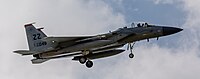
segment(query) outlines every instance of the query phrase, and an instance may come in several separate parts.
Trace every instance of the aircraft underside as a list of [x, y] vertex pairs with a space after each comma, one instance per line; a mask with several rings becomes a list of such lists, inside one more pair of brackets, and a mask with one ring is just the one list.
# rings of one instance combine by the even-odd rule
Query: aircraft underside
[[48, 60], [53, 59], [64, 58], [72, 56], [73, 56], [75, 57], [71, 60], [79, 61], [82, 64], [87, 64], [85, 65], [89, 68], [93, 66], [93, 62], [91, 60], [102, 58], [108, 57], [119, 54], [125, 51], [126, 50], [120, 49], [115, 49], [121, 47], [122, 47], [125, 45], [123, 44], [111, 44], [109, 45], [96, 48], [90, 48], [90, 50], [85, 50], [81, 51], [75, 50], [73, 51], [79, 51], [77, 52], [61, 52], [59, 53], [55, 51], [53, 52], [49, 52], [33, 55], [36, 59], [34, 59], [32, 60], [33, 64], [37, 64], [42, 63]]

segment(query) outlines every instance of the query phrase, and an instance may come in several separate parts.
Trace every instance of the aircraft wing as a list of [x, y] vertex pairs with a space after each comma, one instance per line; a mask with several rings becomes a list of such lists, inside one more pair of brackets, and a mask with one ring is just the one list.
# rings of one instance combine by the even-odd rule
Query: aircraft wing
[[[111, 50], [108, 50], [100, 52], [87, 55], [85, 56], [91, 59], [96, 59], [103, 58], [115, 55], [119, 54], [125, 51], [126, 50], [120, 49], [115, 49]], [[31, 60], [33, 64], [38, 64], [48, 61], [48, 60], [61, 58], [74, 57], [72, 60], [78, 61], [81, 56], [82, 58], [82, 53], [80, 52], [76, 52], [78, 53], [73, 53], [65, 55], [58, 56], [52, 57], [43, 58], [39, 59], [33, 59]]]

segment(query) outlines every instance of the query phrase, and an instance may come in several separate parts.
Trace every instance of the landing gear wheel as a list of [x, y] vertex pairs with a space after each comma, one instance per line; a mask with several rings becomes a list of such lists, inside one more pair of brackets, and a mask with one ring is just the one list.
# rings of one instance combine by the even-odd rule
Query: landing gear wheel
[[129, 58], [133, 58], [134, 56], [133, 52], [132, 54], [131, 52], [129, 55]]
[[86, 62], [86, 66], [89, 68], [91, 68], [93, 66], [93, 62], [89, 60]]
[[87, 59], [84, 57], [80, 57], [79, 60], [80, 63], [83, 64], [85, 63]]

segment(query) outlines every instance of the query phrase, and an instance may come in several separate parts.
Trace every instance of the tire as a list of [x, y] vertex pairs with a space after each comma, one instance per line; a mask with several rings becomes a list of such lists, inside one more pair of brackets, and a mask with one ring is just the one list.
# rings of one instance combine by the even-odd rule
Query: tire
[[93, 62], [89, 60], [86, 62], [86, 66], [89, 68], [91, 68], [93, 66]]
[[134, 54], [130, 53], [129, 56], [129, 58], [133, 58], [134, 56]]
[[84, 57], [80, 57], [79, 60], [80, 63], [83, 64], [88, 60]]

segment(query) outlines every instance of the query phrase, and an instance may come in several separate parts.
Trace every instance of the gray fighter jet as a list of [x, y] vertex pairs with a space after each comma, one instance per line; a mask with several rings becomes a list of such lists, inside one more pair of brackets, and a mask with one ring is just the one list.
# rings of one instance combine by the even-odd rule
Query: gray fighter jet
[[82, 64], [84, 64], [89, 68], [93, 67], [93, 62], [90, 60], [96, 59], [113, 56], [121, 53], [125, 51], [124, 49], [118, 49], [128, 44], [127, 49], [130, 50], [129, 58], [133, 58], [134, 54], [132, 53], [133, 47], [136, 41], [145, 40], [146, 38], [148, 42], [150, 38], [156, 38], [158, 39], [159, 37], [169, 35], [182, 31], [183, 29], [172, 27], [153, 25], [144, 22], [140, 22], [138, 23], [133, 23], [128, 27], [124, 27], [108, 33], [96, 35], [94, 36], [84, 36], [64, 37], [47, 37], [42, 31], [43, 28], [36, 28], [31, 24], [26, 24], [25, 27], [28, 42], [29, 48], [29, 50], [18, 50], [13, 52], [16, 53], [23, 55], [31, 55], [35, 58], [31, 60], [33, 64], [38, 64], [42, 63], [51, 59], [55, 59], [69, 57], [73, 57], [72, 60], [78, 61]]

